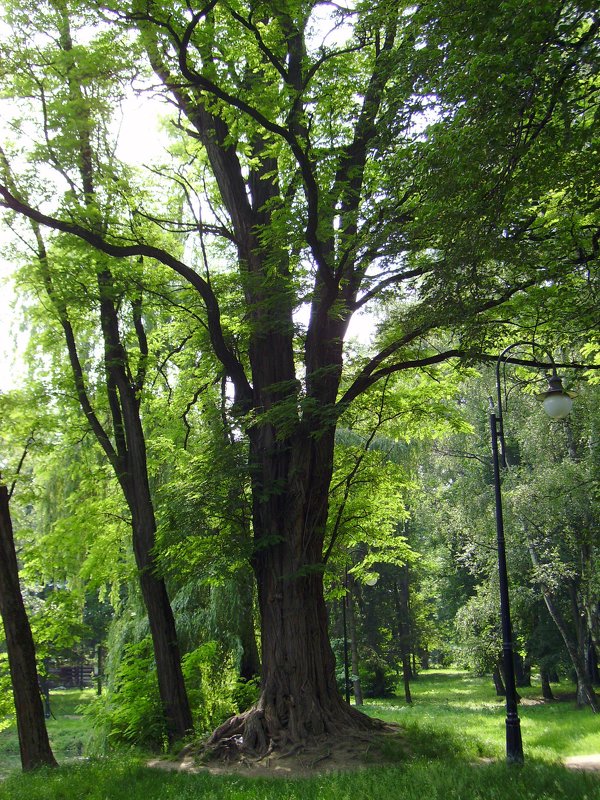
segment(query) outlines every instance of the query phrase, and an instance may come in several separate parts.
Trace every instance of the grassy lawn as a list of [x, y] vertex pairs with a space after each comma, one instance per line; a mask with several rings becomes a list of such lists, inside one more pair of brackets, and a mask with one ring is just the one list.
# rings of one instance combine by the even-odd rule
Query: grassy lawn
[[[70, 690], [52, 690], [51, 695], [51, 711], [53, 716], [46, 722], [52, 749], [59, 763], [63, 763], [79, 759], [83, 756], [90, 734], [90, 723], [81, 713], [81, 706], [94, 697], [95, 692], [91, 688], [83, 691], [72, 689]], [[4, 777], [12, 771], [20, 768], [19, 745], [15, 726], [0, 731], [0, 777]]]
[[[75, 760], [88, 735], [86, 720], [77, 719], [76, 707], [92, 693], [67, 692], [55, 697], [53, 711], [57, 719], [49, 722], [50, 735], [62, 768], [25, 775], [15, 772], [0, 783], [0, 800], [266, 800], [472, 800], [600, 800], [600, 774], [586, 774], [565, 769], [558, 761], [567, 755], [600, 753], [600, 720], [587, 710], [577, 710], [568, 698], [549, 704], [539, 703], [539, 688], [520, 690], [524, 700], [520, 710], [526, 761], [525, 767], [507, 767], [504, 762], [504, 707], [495, 696], [490, 682], [454, 671], [425, 672], [414, 684], [412, 708], [395, 698], [371, 702], [364, 710], [378, 717], [401, 724], [406, 733], [410, 755], [400, 755], [396, 747], [396, 763], [388, 767], [376, 766], [352, 773], [320, 775], [300, 779], [247, 777], [243, 775], [177, 774], [148, 769], [141, 755], [114, 756], [103, 760]], [[0, 762], [9, 751], [8, 743], [14, 732], [0, 733]], [[573, 687], [565, 685], [556, 695], [573, 693]]]
[[[426, 747], [428, 740], [432, 746], [429, 754], [434, 758], [438, 745], [443, 756], [449, 752], [462, 753], [464, 757], [485, 757], [502, 758], [505, 752], [505, 708], [503, 698], [496, 697], [490, 680], [451, 670], [437, 670], [424, 673], [412, 684], [413, 706], [409, 708], [398, 698], [369, 702], [364, 711], [387, 721], [400, 723], [410, 734], [411, 739]], [[534, 683], [532, 687], [518, 689], [522, 699], [519, 709], [525, 757], [536, 760], [556, 761], [568, 756], [600, 753], [600, 719], [587, 709], [578, 709], [574, 703], [575, 685], [566, 683], [553, 686], [556, 702], [542, 703], [540, 687]]]

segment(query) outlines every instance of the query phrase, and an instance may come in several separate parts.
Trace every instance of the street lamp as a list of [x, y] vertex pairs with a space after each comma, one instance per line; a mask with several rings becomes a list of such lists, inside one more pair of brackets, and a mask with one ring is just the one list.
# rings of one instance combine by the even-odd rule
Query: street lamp
[[[502, 395], [500, 377], [500, 366], [509, 351], [522, 343], [516, 343], [506, 348], [497, 359], [496, 368], [497, 409], [491, 408], [490, 421], [494, 477], [495, 503], [501, 620], [503, 649], [503, 660], [506, 688], [506, 758], [509, 763], [523, 763], [524, 759], [520, 723], [518, 712], [511, 623], [501, 489], [500, 466], [507, 467], [503, 420]], [[537, 395], [550, 418], [559, 419], [566, 417], [571, 410], [573, 394], [563, 389], [561, 380], [552, 364], [552, 372], [546, 392]]]

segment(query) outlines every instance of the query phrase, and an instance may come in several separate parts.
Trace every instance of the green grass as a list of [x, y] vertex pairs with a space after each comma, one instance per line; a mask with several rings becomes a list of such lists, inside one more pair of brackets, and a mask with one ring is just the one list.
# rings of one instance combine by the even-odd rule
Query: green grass
[[[412, 685], [413, 704], [410, 708], [398, 698], [370, 702], [364, 709], [370, 714], [390, 722], [398, 722], [408, 731], [411, 741], [425, 755], [460, 753], [464, 757], [483, 757], [502, 758], [505, 751], [505, 708], [503, 698], [496, 697], [491, 681], [453, 670], [437, 670], [424, 673]], [[568, 756], [600, 753], [600, 719], [588, 709], [578, 709], [573, 701], [575, 686], [568, 683], [552, 687], [557, 700], [549, 703], [542, 702], [540, 687], [534, 683], [532, 687], [518, 689], [522, 699], [519, 709], [525, 756], [536, 760], [556, 761]]]
[[[508, 767], [504, 762], [504, 706], [495, 696], [490, 682], [458, 672], [438, 671], [423, 674], [413, 685], [413, 707], [408, 707], [396, 698], [369, 703], [365, 710], [378, 717], [402, 724], [411, 755], [399, 755], [398, 748], [390, 747], [390, 755], [396, 754], [393, 766], [375, 766], [356, 772], [291, 779], [168, 773], [144, 767], [142, 758], [128, 755], [101, 760], [72, 761], [56, 770], [43, 770], [26, 775], [16, 772], [0, 783], [0, 800], [237, 800], [405, 800], [600, 800], [600, 775], [569, 771], [557, 762], [566, 755], [600, 753], [600, 720], [588, 710], [577, 710], [567, 698], [552, 704], [531, 704], [540, 697], [538, 687], [521, 691], [526, 703], [520, 707], [526, 762], [524, 767]], [[85, 721], [75, 719], [77, 705], [87, 697], [68, 692], [53, 701], [56, 718], [49, 726], [55, 747], [60, 744], [66, 757], [71, 759], [88, 735]], [[4, 734], [0, 734], [0, 763], [6, 754]], [[574, 687], [564, 686], [564, 694], [572, 692]], [[61, 764], [66, 760], [56, 748]]]
[[563, 800], [598, 800], [600, 796], [600, 779], [594, 776], [569, 771], [559, 766], [545, 765], [529, 765], [523, 768], [508, 768], [503, 763], [481, 766], [463, 763], [419, 759], [394, 767], [368, 769], [354, 773], [336, 774], [293, 780], [209, 775], [205, 774], [188, 775], [151, 770], [128, 760], [89, 763], [7, 779], [0, 786], [0, 799], [5, 800], [201, 800], [343, 800], [424, 800]]
[[[80, 758], [84, 753], [91, 733], [89, 720], [81, 715], [80, 707], [94, 697], [94, 690], [52, 690], [51, 695], [51, 704], [52, 717], [46, 722], [51, 745], [57, 760], [61, 763]], [[19, 745], [15, 726], [0, 731], [0, 777], [7, 775], [13, 770], [20, 768]]]

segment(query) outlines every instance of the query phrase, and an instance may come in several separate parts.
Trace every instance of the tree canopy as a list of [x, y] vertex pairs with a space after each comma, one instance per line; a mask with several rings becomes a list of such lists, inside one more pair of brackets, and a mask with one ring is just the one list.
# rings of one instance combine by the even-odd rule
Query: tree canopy
[[[136, 545], [140, 577], [154, 576], [154, 503], [146, 469], [146, 442], [155, 390], [147, 370], [178, 386], [186, 420], [201, 394], [222, 383], [220, 398], [206, 404], [219, 409], [223, 432], [232, 447], [245, 443], [244, 496], [261, 620], [262, 674], [260, 699], [247, 715], [233, 718], [213, 735], [216, 746], [240, 734], [243, 749], [257, 752], [372, 724], [344, 704], [337, 690], [323, 591], [323, 574], [330, 554], [328, 524], [337, 426], [362, 403], [376, 402], [406, 424], [401, 436], [412, 438], [410, 420], [426, 404], [448, 422], [453, 415], [431, 387], [449, 381], [460, 366], [494, 358], [503, 343], [525, 338], [553, 347], [596, 342], [598, 297], [598, 15], [592, 3], [451, 3], [358, 2], [345, 5], [289, 0], [283, 3], [212, 0], [202, 5], [142, 1], [107, 3], [53, 1], [32, 5], [16, 0], [6, 5], [2, 35], [2, 83], [7, 113], [3, 127], [1, 203], [24, 245], [20, 254], [35, 293], [45, 291], [67, 341], [77, 397], [126, 494], [135, 525], [146, 518], [144, 557]], [[170, 141], [161, 160], [142, 168], [119, 160], [117, 117], [134, 91], [165, 101]], [[356, 349], [348, 339], [350, 320], [364, 311], [378, 322], [368, 346]], [[73, 355], [76, 335], [86, 351], [85, 370]], [[152, 352], [146, 334], [157, 330]]]

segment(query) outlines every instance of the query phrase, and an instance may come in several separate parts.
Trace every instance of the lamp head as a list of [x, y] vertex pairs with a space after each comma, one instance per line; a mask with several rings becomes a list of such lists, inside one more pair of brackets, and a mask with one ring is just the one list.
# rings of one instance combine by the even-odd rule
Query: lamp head
[[541, 401], [544, 409], [550, 418], [555, 419], [563, 419], [570, 413], [572, 406], [572, 398], [576, 396], [575, 393], [565, 391], [562, 385], [562, 379], [554, 372], [548, 379], [548, 387], [546, 391], [537, 395], [537, 399]]

